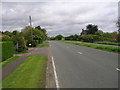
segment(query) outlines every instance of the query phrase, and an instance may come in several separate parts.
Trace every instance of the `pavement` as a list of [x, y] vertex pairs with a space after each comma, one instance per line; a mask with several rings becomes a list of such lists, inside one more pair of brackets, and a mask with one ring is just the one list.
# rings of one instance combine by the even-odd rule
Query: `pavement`
[[49, 41], [50, 48], [51, 54], [51, 58], [52, 56], [55, 64], [55, 66], [57, 75], [57, 79], [59, 83], [59, 87], [62, 88], [117, 88], [118, 86], [118, 72], [116, 69], [118, 66], [118, 54], [116, 53], [109, 52], [100, 50], [87, 47], [74, 45], [61, 42], [57, 41]]

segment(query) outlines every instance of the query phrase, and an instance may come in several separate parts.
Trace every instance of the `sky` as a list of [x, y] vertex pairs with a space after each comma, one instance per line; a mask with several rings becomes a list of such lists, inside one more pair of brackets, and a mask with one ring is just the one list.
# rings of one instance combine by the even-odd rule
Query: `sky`
[[2, 15], [2, 17], [0, 17], [0, 23], [2, 23], [0, 26], [0, 30], [6, 31], [6, 30], [10, 31], [17, 30], [21, 31], [22, 28], [29, 25], [29, 18], [27, 17], [31, 16], [32, 18], [32, 23], [33, 27], [40, 25], [41, 27], [46, 29], [47, 31], [48, 36], [55, 36], [59, 34], [61, 34], [65, 36], [77, 34], [79, 35], [81, 33], [82, 29], [85, 29], [86, 25], [91, 24], [93, 24], [98, 25], [99, 29], [105, 32], [112, 32], [117, 30], [116, 23], [118, 19], [118, 0], [110, 0], [106, 1], [100, 0], [91, 0], [91, 2], [87, 0], [81, 1], [83, 0], [53, 0], [49, 1], [45, 0], [29, 0], [25, 2], [24, 1], [26, 0], [15, 0], [7, 1], [9, 0], [4, 0], [0, 5], [1, 9], [0, 12]]

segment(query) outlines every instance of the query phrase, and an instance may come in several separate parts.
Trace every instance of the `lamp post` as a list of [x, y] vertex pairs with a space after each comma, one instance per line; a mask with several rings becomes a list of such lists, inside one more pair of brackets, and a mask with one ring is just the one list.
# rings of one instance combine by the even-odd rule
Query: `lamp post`
[[31, 20], [31, 16], [29, 16], [30, 25], [31, 33], [31, 40], [33, 40], [32, 33], [32, 25]]

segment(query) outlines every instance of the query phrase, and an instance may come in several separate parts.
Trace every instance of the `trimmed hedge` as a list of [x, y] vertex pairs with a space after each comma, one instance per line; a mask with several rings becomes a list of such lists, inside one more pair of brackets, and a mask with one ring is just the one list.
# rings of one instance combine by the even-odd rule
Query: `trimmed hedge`
[[14, 47], [13, 42], [1, 42], [2, 44], [2, 61], [4, 61], [10, 57], [12, 57], [14, 53]]

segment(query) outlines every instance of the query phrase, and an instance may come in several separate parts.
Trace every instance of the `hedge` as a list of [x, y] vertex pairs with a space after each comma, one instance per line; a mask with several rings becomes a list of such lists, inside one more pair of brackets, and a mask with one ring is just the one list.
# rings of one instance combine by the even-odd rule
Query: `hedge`
[[0, 45], [2, 43], [2, 61], [4, 61], [10, 57], [13, 56], [14, 52], [14, 49], [13, 42], [7, 41], [8, 42], [1, 42]]

